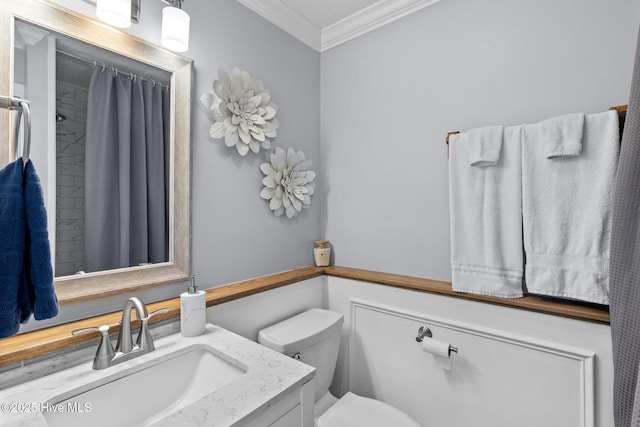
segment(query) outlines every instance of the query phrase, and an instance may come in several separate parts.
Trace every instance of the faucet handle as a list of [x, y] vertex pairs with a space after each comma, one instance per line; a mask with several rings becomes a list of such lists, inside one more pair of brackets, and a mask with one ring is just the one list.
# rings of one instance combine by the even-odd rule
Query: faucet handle
[[153, 316], [161, 314], [168, 313], [169, 309], [166, 307], [154, 311], [141, 319], [142, 325], [138, 337], [136, 341], [136, 345], [142, 349], [148, 351], [154, 351], [155, 348], [151, 334], [148, 327], [148, 322]]
[[99, 327], [94, 327], [84, 328], [71, 331], [72, 335], [77, 336], [93, 332], [98, 332], [102, 333], [103, 336], [108, 333], [109, 329], [109, 325], [103, 325]]
[[163, 308], [161, 308], [150, 313], [147, 317], [142, 319], [143, 323], [147, 321], [153, 316], [161, 314], [165, 314], [169, 312], [168, 306]]
[[84, 328], [72, 331], [72, 335], [76, 336], [94, 332], [100, 332], [102, 336], [95, 355], [93, 365], [93, 369], [103, 369], [107, 367], [109, 362], [113, 359], [115, 353], [108, 334], [109, 330], [109, 325], [103, 325], [99, 327], [94, 327]]

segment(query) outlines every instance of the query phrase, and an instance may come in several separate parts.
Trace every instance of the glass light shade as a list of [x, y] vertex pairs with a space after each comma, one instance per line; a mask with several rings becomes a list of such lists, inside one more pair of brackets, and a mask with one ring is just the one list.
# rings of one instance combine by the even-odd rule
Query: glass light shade
[[98, 0], [96, 6], [96, 16], [104, 22], [112, 26], [120, 28], [127, 28], [131, 26], [131, 0]]
[[165, 7], [163, 10], [163, 15], [161, 37], [161, 44], [172, 51], [179, 52], [186, 52], [189, 47], [189, 37], [190, 17], [184, 10], [174, 7]]

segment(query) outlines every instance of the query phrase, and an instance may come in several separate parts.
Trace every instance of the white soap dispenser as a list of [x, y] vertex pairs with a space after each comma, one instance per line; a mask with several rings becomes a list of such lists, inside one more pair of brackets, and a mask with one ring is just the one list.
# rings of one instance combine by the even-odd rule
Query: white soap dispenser
[[206, 328], [206, 297], [204, 291], [198, 291], [195, 281], [195, 276], [191, 276], [188, 290], [180, 295], [180, 309], [181, 331], [181, 335], [185, 337], [192, 337], [200, 335], [204, 333]]

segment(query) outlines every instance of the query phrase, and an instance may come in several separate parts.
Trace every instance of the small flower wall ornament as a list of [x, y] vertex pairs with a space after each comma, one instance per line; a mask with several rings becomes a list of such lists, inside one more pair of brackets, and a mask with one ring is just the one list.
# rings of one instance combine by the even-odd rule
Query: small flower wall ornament
[[263, 198], [270, 201], [269, 206], [275, 216], [281, 216], [284, 212], [289, 220], [297, 215], [301, 210], [310, 206], [315, 187], [314, 179], [316, 175], [314, 171], [309, 170], [312, 164], [311, 160], [305, 160], [305, 154], [301, 151], [296, 152], [292, 147], [286, 151], [280, 147], [276, 147], [275, 152], [270, 155], [270, 163], [262, 163], [259, 168], [266, 175], [263, 181], [264, 187], [259, 195]]
[[243, 156], [250, 150], [256, 153], [262, 148], [269, 149], [271, 145], [270, 139], [276, 136], [279, 123], [275, 117], [278, 109], [271, 99], [270, 91], [266, 90], [261, 80], [252, 80], [247, 71], [234, 67], [229, 75], [223, 68], [218, 71], [218, 80], [214, 80], [213, 85], [214, 92], [202, 95], [199, 100], [210, 110], [215, 123], [210, 127], [210, 136], [215, 139], [223, 139], [227, 147], [235, 146], [239, 154]]

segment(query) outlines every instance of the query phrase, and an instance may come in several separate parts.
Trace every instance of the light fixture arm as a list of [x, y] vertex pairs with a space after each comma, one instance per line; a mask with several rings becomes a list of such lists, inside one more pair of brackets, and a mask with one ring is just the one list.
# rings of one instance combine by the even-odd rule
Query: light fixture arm
[[[189, 48], [190, 17], [187, 12], [182, 9], [183, 0], [160, 0], [170, 6], [163, 9], [162, 27], [161, 34], [161, 44], [168, 49], [177, 52], [187, 52]], [[139, 22], [140, 6], [141, 0], [83, 0], [83, 1], [96, 3], [96, 14], [98, 18], [110, 25], [121, 28], [128, 28], [132, 22]]]
[[184, 0], [161, 0], [161, 1], [174, 7], [176, 7], [180, 9], [182, 8], [182, 4]]

